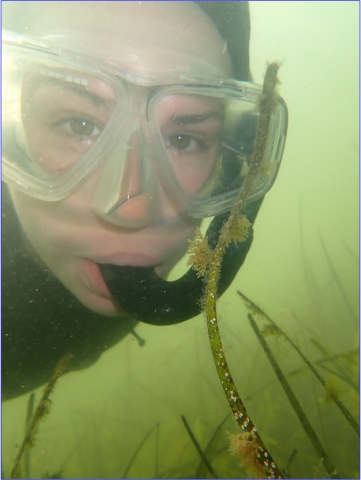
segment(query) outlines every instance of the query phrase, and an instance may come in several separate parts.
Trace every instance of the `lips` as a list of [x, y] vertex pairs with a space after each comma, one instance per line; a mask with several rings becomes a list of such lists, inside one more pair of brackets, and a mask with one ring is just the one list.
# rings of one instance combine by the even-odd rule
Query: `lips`
[[101, 296], [110, 300], [112, 299], [112, 297], [100, 271], [98, 266], [93, 261], [85, 259], [84, 262], [85, 266], [85, 270], [87, 278], [90, 284], [90, 288], [97, 294]]
[[84, 259], [85, 269], [86, 275], [92, 290], [97, 294], [109, 299], [113, 298], [105, 282], [97, 264], [107, 264], [121, 266], [148, 267], [160, 268], [154, 260], [144, 254], [140, 254], [127, 254], [125, 255], [117, 254], [95, 258], [91, 260], [89, 259]]
[[142, 253], [127, 253], [125, 254], [115, 254], [92, 258], [93, 263], [107, 264], [111, 264], [121, 266], [154, 266], [160, 264], [149, 256]]

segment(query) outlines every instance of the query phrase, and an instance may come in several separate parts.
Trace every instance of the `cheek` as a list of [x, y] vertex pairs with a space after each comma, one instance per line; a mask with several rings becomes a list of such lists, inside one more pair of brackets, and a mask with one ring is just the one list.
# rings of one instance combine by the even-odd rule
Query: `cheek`
[[32, 246], [43, 261], [48, 265], [49, 258], [53, 258], [53, 261], [63, 261], [65, 252], [62, 250], [59, 238], [60, 229], [55, 220], [55, 216], [50, 214], [52, 205], [45, 202], [41, 202], [25, 195], [15, 190], [11, 194], [13, 201], [22, 229]]
[[188, 247], [188, 240], [193, 238], [194, 231], [199, 222], [182, 221], [169, 206], [170, 212], [166, 211], [161, 212], [166, 217], [170, 215], [170, 220], [162, 222], [160, 226], [138, 230], [118, 228], [99, 220], [91, 211], [88, 202], [84, 200], [84, 195], [74, 195], [60, 202], [43, 202], [27, 196], [17, 191], [13, 191], [12, 197], [23, 231], [38, 255], [58, 277], [58, 270], [71, 274], [74, 270], [72, 264], [80, 258], [93, 258], [127, 252], [144, 254], [154, 259], [154, 265], [166, 265], [168, 269], [183, 256]]
[[211, 176], [215, 165], [218, 152], [218, 148], [213, 146], [199, 162], [196, 167], [183, 163], [173, 165], [174, 170], [177, 178], [184, 189], [189, 195], [196, 195], [205, 185]]
[[[44, 204], [15, 191], [12, 195], [15, 208], [24, 232], [34, 250], [34, 255], [42, 260], [45, 265], [62, 284], [83, 304], [90, 309], [100, 314], [113, 316], [119, 314], [119, 307], [111, 300], [108, 290], [104, 288], [100, 291], [94, 289], [87, 275], [83, 260], [75, 255], [72, 248], [67, 248], [68, 229], [65, 233], [64, 225], [56, 221], [56, 215], [51, 215], [52, 205]], [[79, 240], [76, 234], [72, 236], [75, 243]]]

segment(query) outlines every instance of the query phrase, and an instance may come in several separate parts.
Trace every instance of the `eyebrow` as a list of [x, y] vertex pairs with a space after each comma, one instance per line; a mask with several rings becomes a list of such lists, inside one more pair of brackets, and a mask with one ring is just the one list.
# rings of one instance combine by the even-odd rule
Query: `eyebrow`
[[65, 80], [54, 78], [46, 78], [44, 83], [48, 83], [58, 85], [80, 95], [89, 99], [94, 105], [98, 106], [102, 106], [108, 108], [114, 108], [115, 102], [111, 100], [107, 100], [88, 90], [85, 87], [78, 84], [69, 82]]
[[217, 112], [210, 112], [210, 113], [195, 115], [177, 115], [173, 114], [170, 119], [173, 124], [178, 125], [183, 125], [181, 126], [199, 123], [203, 122], [214, 117], [216, 119], [221, 120], [223, 119], [223, 115], [222, 115]]

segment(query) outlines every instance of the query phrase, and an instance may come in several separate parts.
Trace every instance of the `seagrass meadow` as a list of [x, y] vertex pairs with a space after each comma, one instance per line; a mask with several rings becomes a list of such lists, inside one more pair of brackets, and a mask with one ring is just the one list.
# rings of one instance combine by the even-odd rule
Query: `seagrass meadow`
[[[278, 89], [289, 108], [289, 129], [283, 160], [275, 185], [267, 195], [254, 226], [254, 241], [245, 263], [227, 292], [217, 302], [218, 323], [223, 351], [239, 395], [263, 443], [284, 478], [359, 478], [359, 218], [358, 29], [357, 2], [251, 2], [251, 68], [255, 82], [262, 85], [268, 61], [277, 60], [280, 64]], [[22, 461], [21, 477], [70, 478], [243, 478], [267, 475], [253, 460], [259, 452], [253, 438], [246, 438], [227, 402], [213, 361], [204, 314], [175, 326], [159, 327], [139, 323], [135, 331], [146, 343], [142, 346], [132, 334], [107, 352], [89, 369], [60, 376], [50, 396], [49, 413], [39, 424], [33, 448], [25, 451]], [[2, 478], [9, 478], [24, 437], [29, 394], [2, 404]], [[171, 273], [170, 279], [178, 278], [188, 267], [185, 257]], [[34, 411], [45, 388], [35, 390]]]

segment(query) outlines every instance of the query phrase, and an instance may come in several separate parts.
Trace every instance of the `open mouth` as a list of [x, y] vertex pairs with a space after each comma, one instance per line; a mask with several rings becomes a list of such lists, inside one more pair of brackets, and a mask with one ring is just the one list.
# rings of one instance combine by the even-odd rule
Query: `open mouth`
[[157, 275], [154, 266], [144, 267], [125, 266], [98, 264], [100, 271], [107, 286], [115, 301], [131, 316], [143, 322], [154, 325], [169, 325], [179, 323], [200, 314], [199, 299], [203, 289], [203, 282], [198, 279], [194, 270], [189, 270], [185, 276], [173, 282], [168, 282]]
[[108, 299], [111, 300], [112, 296], [108, 288], [101, 272], [97, 264], [90, 260], [86, 259], [85, 262], [85, 269], [87, 277], [90, 283], [91, 288], [96, 294]]
[[[116, 302], [131, 316], [143, 322], [154, 325], [167, 325], [176, 324], [197, 316], [201, 311], [199, 300], [203, 297], [204, 285], [203, 279], [197, 277], [195, 270], [191, 269], [182, 277], [174, 281], [166, 281], [157, 274], [155, 266], [122, 266], [103, 263], [105, 259], [98, 266], [106, 286]], [[218, 296], [222, 295], [233, 280], [244, 261], [251, 244], [253, 236], [252, 234], [243, 242], [231, 242], [223, 258], [218, 290]], [[212, 243], [216, 242], [221, 228], [228, 214], [215, 217], [207, 231], [207, 236]], [[259, 203], [254, 215], [255, 216], [261, 203]]]
[[136, 268], [144, 267], [158, 270], [161, 266], [156, 264], [151, 258], [143, 254], [137, 254], [117, 254], [91, 259], [84, 259], [85, 270], [89, 285], [93, 292], [108, 299], [113, 299], [104, 277], [108, 278], [112, 277], [109, 273], [104, 275], [103, 271], [99, 270], [102, 265], [115, 266], [113, 268], [120, 272], [121, 268], [130, 266]]

